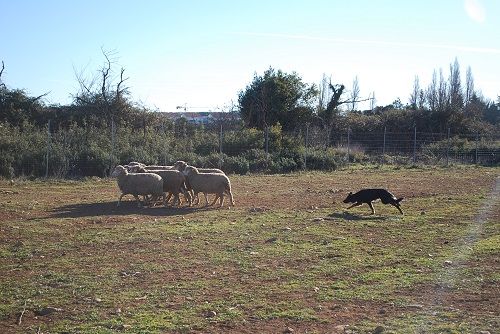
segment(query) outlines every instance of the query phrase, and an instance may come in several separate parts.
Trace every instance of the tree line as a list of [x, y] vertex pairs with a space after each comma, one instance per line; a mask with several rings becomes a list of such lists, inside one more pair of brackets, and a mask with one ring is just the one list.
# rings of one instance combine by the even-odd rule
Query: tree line
[[[255, 74], [250, 83], [239, 92], [237, 108], [223, 114], [211, 124], [195, 125], [182, 118], [175, 120], [135, 102], [127, 84], [126, 70], [115, 62], [113, 53], [102, 50], [103, 62], [94, 75], [87, 76], [84, 72], [74, 74], [79, 86], [70, 105], [47, 105], [44, 101], [45, 95], [29, 96], [23, 89], [7, 87], [3, 76], [5, 65], [2, 61], [0, 72], [0, 126], [3, 130], [0, 139], [0, 175], [8, 176], [24, 174], [41, 176], [45, 158], [49, 153], [53, 158], [59, 154], [59, 171], [52, 174], [69, 175], [105, 175], [111, 164], [137, 160], [149, 163], [161, 163], [180, 158], [196, 160], [201, 164], [216, 165], [222, 144], [230, 154], [224, 158], [228, 169], [241, 172], [252, 171], [288, 171], [302, 168], [304, 156], [304, 142], [296, 135], [303, 132], [305, 127], [314, 127], [324, 133], [326, 150], [310, 152], [309, 162], [321, 169], [333, 169], [343, 163], [332, 147], [349, 128], [359, 133], [378, 131], [412, 131], [415, 126], [422, 132], [445, 132], [449, 128], [453, 133], [470, 134], [498, 134], [500, 99], [489, 101], [475, 89], [471, 68], [467, 68], [464, 85], [461, 80], [460, 67], [457, 60], [451, 63], [447, 78], [441, 70], [435, 71], [428, 86], [423, 88], [417, 75], [407, 103], [397, 99], [390, 105], [376, 106], [375, 93], [366, 98], [361, 97], [357, 77], [349, 89], [344, 83], [335, 83], [330, 76], [324, 75], [319, 84], [306, 83], [296, 72], [288, 73], [272, 68], [266, 69], [262, 75]], [[219, 138], [217, 131], [221, 123], [233, 132], [226, 132], [224, 138]], [[51, 151], [47, 152], [47, 129], [53, 141]], [[361, 111], [357, 106], [366, 101], [370, 102], [370, 108]]]

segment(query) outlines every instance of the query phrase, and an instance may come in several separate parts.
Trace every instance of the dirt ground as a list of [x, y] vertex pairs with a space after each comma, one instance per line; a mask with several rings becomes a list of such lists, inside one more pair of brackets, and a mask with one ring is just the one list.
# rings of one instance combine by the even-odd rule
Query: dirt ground
[[[293, 283], [308, 267], [308, 257], [300, 253], [260, 259], [252, 269], [244, 269], [226, 259], [224, 270], [216, 262], [204, 261], [202, 257], [234, 247], [239, 257], [256, 248], [254, 243], [268, 243], [268, 229], [259, 234], [254, 229], [273, 227], [273, 232], [291, 228], [299, 246], [311, 243], [307, 230], [314, 219], [321, 219], [321, 229], [314, 237], [314, 243], [323, 242], [330, 224], [333, 235], [352, 236], [367, 243], [360, 245], [368, 257], [386, 248], [412, 247], [411, 229], [419, 230], [422, 222], [435, 226], [432, 252], [446, 252], [450, 241], [458, 249], [472, 248], [477, 239], [493, 237], [499, 232], [500, 210], [498, 199], [500, 170], [493, 168], [458, 168], [450, 170], [439, 168], [405, 169], [362, 168], [329, 173], [313, 172], [295, 174], [230, 176], [236, 206], [229, 209], [227, 200], [222, 209], [194, 207], [168, 208], [137, 208], [131, 197], [117, 209], [116, 203], [119, 193], [114, 180], [58, 181], [0, 181], [0, 274], [1, 294], [7, 302], [0, 303], [0, 333], [11, 333], [149, 332], [244, 333], [359, 333], [372, 332], [401, 333], [405, 325], [414, 333], [463, 333], [480, 328], [493, 333], [491, 326], [499, 323], [500, 291], [493, 277], [500, 267], [495, 251], [480, 257], [458, 258], [449, 269], [419, 269], [418, 275], [441, 275], [444, 280], [400, 287], [395, 290], [413, 303], [398, 303], [400, 295], [383, 298], [352, 297], [335, 299], [319, 298], [316, 290], [293, 289], [293, 284], [310, 287], [308, 282]], [[148, 327], [134, 318], [134, 311], [152, 314], [165, 307], [156, 300], [124, 297], [100, 308], [85, 294], [76, 299], [79, 288], [67, 283], [40, 283], [45, 271], [58, 272], [52, 265], [65, 255], [70, 259], [60, 274], [71, 272], [90, 277], [98, 283], [99, 279], [110, 280], [110, 289], [123, 288], [123, 280], [145, 296], [163, 284], [199, 280], [210, 282], [208, 287], [190, 290], [192, 294], [172, 293], [168, 298], [168, 312], [178, 312], [197, 324], [175, 327]], [[371, 216], [367, 205], [345, 211], [347, 204], [341, 203], [347, 193], [363, 188], [385, 188], [404, 200], [401, 205], [406, 214], [402, 218], [394, 207], [374, 203], [377, 215]], [[235, 319], [218, 314], [204, 315], [201, 320], [190, 313], [189, 305], [194, 304], [198, 314], [207, 300], [231, 300], [241, 293], [241, 301], [234, 306], [239, 312]], [[446, 279], [454, 270], [476, 270], [486, 277], [475, 289], [453, 288]], [[114, 283], [117, 278], [106, 277], [108, 271], [124, 273], [127, 261], [139, 263], [150, 261], [162, 269], [151, 269], [151, 273], [137, 278], [121, 274], [119, 286]], [[467, 240], [458, 235], [439, 235], [439, 228], [463, 221], [482, 228], [474, 232], [475, 240]], [[57, 289], [65, 312], [55, 312], [47, 316], [36, 315], [37, 308], [53, 303], [55, 299], [36, 292]], [[331, 285], [337, 280], [345, 281], [372, 266], [367, 265], [336, 274], [332, 277], [312, 277], [315, 284]], [[241, 231], [220, 230], [220, 237], [200, 232], [186, 223], [195, 221], [210, 230], [219, 224], [230, 227], [248, 221]], [[401, 235], [402, 241], [394, 238], [384, 225], [401, 218], [409, 230]], [[293, 315], [258, 315], [280, 305], [300, 305]], [[175, 253], [186, 261], [151, 259], [158, 249]], [[465, 207], [466, 197], [481, 196], [476, 200], [486, 209]], [[115, 315], [112, 310], [125, 299], [130, 313]], [[157, 239], [150, 234], [164, 222], [162, 233], [173, 237]], [[407, 259], [393, 260], [384, 267], [406, 267]], [[290, 277], [273, 276], [269, 272], [286, 270], [291, 271]], [[136, 239], [127, 241], [125, 230], [141, 234]], [[260, 216], [270, 220], [277, 216], [281, 221], [261, 223]], [[106, 239], [111, 231], [117, 231], [118, 240]], [[252, 296], [252, 285], [266, 287]], [[324, 258], [312, 255], [311, 262], [323, 263]], [[116, 319], [117, 323], [102, 324], [104, 318]], [[496, 223], [486, 229], [481, 219]], [[275, 290], [281, 279], [287, 288]], [[439, 312], [441, 318], [435, 324], [433, 312]], [[130, 326], [118, 324], [123, 320], [136, 323]], [[243, 240], [240, 244], [228, 241], [233, 237]], [[27, 299], [26, 312], [18, 323]], [[93, 239], [81, 241], [90, 232]], [[57, 243], [65, 244], [69, 249], [58, 248]], [[169, 223], [180, 231], [168, 230]], [[91, 330], [82, 324], [94, 323]], [[111, 248], [113, 258], [105, 258]], [[200, 251], [198, 242], [207, 249]], [[447, 311], [449, 318], [442, 318]]]

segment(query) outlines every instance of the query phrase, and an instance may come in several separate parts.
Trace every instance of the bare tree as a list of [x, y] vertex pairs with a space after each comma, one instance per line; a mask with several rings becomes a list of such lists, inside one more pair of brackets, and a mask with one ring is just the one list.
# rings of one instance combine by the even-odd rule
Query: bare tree
[[373, 91], [371, 96], [370, 105], [370, 109], [373, 111], [376, 107], [376, 103], [375, 92]]
[[443, 112], [447, 107], [448, 103], [448, 90], [447, 83], [444, 78], [442, 69], [440, 69], [439, 72], [439, 80], [437, 98], [437, 111]]
[[465, 103], [466, 105], [470, 103], [472, 100], [474, 93], [474, 80], [472, 74], [471, 68], [469, 65], [466, 72], [466, 78], [465, 97]]
[[425, 96], [426, 99], [428, 104], [429, 110], [434, 111], [437, 109], [438, 95], [438, 91], [437, 74], [435, 69], [433, 73], [431, 81], [427, 89]]
[[457, 59], [455, 59], [454, 63], [450, 65], [449, 89], [450, 106], [453, 110], [457, 110], [462, 109], [464, 100], [462, 93], [460, 74], [460, 69], [459, 64]]
[[318, 106], [317, 111], [318, 109], [318, 112], [326, 109], [327, 105], [331, 98], [331, 90], [329, 86], [331, 82], [331, 74], [329, 77], [325, 74], [323, 74], [322, 78], [319, 85]]
[[125, 81], [129, 79], [124, 76], [125, 69], [121, 68], [119, 74], [115, 74], [114, 69], [116, 62], [116, 53], [112, 51], [108, 51], [101, 49], [103, 55], [105, 59], [104, 63], [97, 72], [97, 74], [86, 77], [83, 69], [80, 73], [75, 73], [79, 86], [79, 91], [74, 97], [75, 101], [78, 105], [85, 106], [93, 109], [98, 114], [102, 115], [107, 119], [114, 120], [118, 113], [124, 110], [125, 97], [129, 92], [129, 88], [125, 85]]
[[353, 81], [352, 89], [350, 93], [350, 110], [353, 111], [356, 109], [358, 103], [357, 100], [359, 99], [360, 91], [358, 80], [358, 79], [357, 75]]
[[415, 110], [418, 108], [419, 104], [419, 100], [420, 86], [419, 79], [418, 75], [416, 75], [414, 81], [412, 92], [410, 95], [409, 101], [412, 109]]
[[326, 109], [320, 111], [316, 116], [318, 118], [322, 121], [323, 126], [326, 131], [326, 145], [328, 146], [330, 142], [331, 134], [335, 125], [339, 121], [340, 111], [340, 106], [345, 105], [351, 105], [354, 103], [364, 102], [372, 99], [371, 97], [362, 99], [357, 98], [355, 101], [350, 98], [343, 100], [342, 97], [345, 91], [345, 86], [342, 84], [332, 84], [330, 80], [328, 85], [330, 92], [330, 99], [328, 102]]
[[5, 68], [4, 62], [2, 59], [2, 64], [0, 72], [0, 87], [5, 88], [6, 88], [6, 85], [3, 83], [2, 78], [1, 78]]

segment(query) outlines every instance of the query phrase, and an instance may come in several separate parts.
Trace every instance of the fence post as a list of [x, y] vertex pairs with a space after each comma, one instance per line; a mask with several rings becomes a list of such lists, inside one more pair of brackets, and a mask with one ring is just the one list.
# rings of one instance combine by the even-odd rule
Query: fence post
[[223, 157], [223, 124], [221, 121], [220, 126], [219, 143], [219, 152], [220, 156], [219, 161], [219, 169], [222, 169]]
[[112, 173], [113, 166], [115, 153], [115, 136], [116, 130], [115, 125], [114, 118], [112, 115], [111, 122], [111, 148], [110, 163], [110, 167], [109, 172]]
[[51, 137], [50, 130], [50, 120], [48, 120], [47, 129], [47, 144], [46, 159], [46, 163], [45, 178], [48, 178], [49, 168], [49, 162], [50, 144]]
[[413, 163], [416, 164], [416, 156], [417, 140], [417, 129], [415, 124], [414, 127], [414, 139], [413, 156]]
[[385, 155], [386, 143], [386, 128], [384, 125], [383, 141], [383, 150], [382, 154]]
[[350, 161], [350, 131], [351, 133], [350, 127], [348, 127], [347, 136], [347, 163], [351, 162]]
[[448, 126], [447, 137], [447, 143], [446, 160], [446, 166], [449, 166], [449, 154], [451, 142], [450, 141], [450, 129]]
[[267, 125], [266, 124], [265, 131], [265, 148], [266, 156], [269, 152], [269, 129]]
[[479, 137], [479, 133], [476, 134], [475, 147], [475, 164], [477, 165], [479, 161], [478, 160], [478, 147]]
[[305, 142], [304, 160], [304, 169], [307, 170], [307, 160], [308, 144], [308, 140], [309, 128], [310, 124], [308, 121], [306, 124]]

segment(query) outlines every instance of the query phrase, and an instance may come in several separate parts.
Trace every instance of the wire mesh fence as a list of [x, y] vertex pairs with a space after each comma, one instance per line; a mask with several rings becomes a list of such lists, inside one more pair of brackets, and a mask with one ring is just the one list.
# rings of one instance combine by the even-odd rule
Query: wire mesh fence
[[15, 129], [6, 129], [0, 135], [0, 175], [6, 177], [26, 176], [45, 177], [55, 177], [108, 176], [115, 165], [136, 161], [152, 164], [170, 165], [178, 159], [202, 167], [218, 167], [230, 172], [242, 173], [253, 172], [285, 172], [297, 170], [322, 169], [331, 170], [347, 164], [360, 162], [392, 164], [428, 164], [432, 165], [467, 164], [498, 165], [500, 161], [500, 136], [488, 134], [457, 134], [450, 131], [443, 133], [431, 133], [421, 132], [416, 128], [407, 132], [380, 131], [376, 132], [355, 132], [348, 129], [331, 133], [320, 127], [305, 126], [293, 132], [282, 132], [281, 128], [271, 127], [263, 130], [249, 129], [235, 123], [221, 122], [213, 124], [188, 127], [184, 124], [176, 124], [172, 127], [161, 126], [139, 129], [118, 126], [113, 123], [109, 129], [90, 127], [79, 127], [53, 130], [49, 121], [45, 131], [26, 131], [22, 133]]

